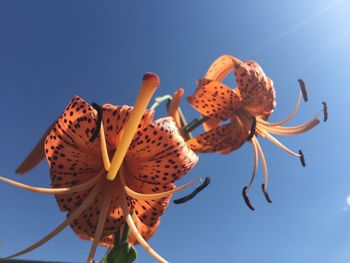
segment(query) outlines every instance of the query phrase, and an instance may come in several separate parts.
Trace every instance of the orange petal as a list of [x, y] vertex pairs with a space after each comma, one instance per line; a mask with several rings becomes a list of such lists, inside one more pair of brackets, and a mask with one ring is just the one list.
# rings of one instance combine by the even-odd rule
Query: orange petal
[[[121, 191], [119, 179], [118, 178], [112, 182], [108, 181], [107, 184], [114, 184], [111, 186], [104, 186], [101, 191], [97, 194], [95, 199], [93, 203], [81, 213], [77, 219], [70, 225], [73, 231], [81, 238], [87, 240], [93, 240], [98, 222], [99, 217], [103, 204], [105, 188], [108, 187], [112, 187], [113, 189], [105, 223], [103, 229], [100, 240], [99, 244], [106, 246], [113, 246], [113, 234], [116, 230], [118, 226], [122, 224], [124, 220], [124, 216], [123, 211], [121, 207]], [[129, 207], [131, 204], [129, 201]], [[106, 180], [105, 178], [102, 179]]]
[[[103, 117], [104, 129], [106, 137], [107, 145], [109, 145], [111, 149], [116, 149], [118, 145], [122, 132], [129, 117], [131, 111], [134, 107], [126, 106], [117, 106], [109, 104], [102, 105], [103, 111]], [[138, 127], [138, 130], [142, 129], [149, 124], [153, 120], [154, 114], [154, 110], [148, 110], [144, 114], [140, 123]]]
[[187, 141], [187, 145], [196, 152], [212, 152], [223, 151], [220, 153], [226, 154], [238, 148], [247, 140], [248, 132], [235, 118], [230, 124], [223, 125], [203, 133]]
[[34, 148], [29, 154], [16, 169], [16, 173], [23, 174], [29, 171], [35, 167], [37, 165], [45, 158], [45, 154], [44, 147], [46, 138], [48, 134], [52, 128], [52, 124], [45, 132], [40, 140]]
[[267, 77], [261, 68], [256, 62], [252, 61], [244, 61], [246, 62], [237, 63], [234, 69], [237, 85], [243, 100], [243, 104], [244, 108], [257, 115], [267, 115], [271, 114], [275, 106], [275, 93], [273, 85], [272, 80]]
[[203, 115], [211, 118], [215, 118], [223, 120], [227, 120], [228, 118], [232, 117], [236, 110], [241, 107], [242, 103], [238, 90], [234, 90], [222, 83], [217, 81], [211, 81], [198, 87], [194, 94], [187, 98], [190, 104], [198, 111]]
[[198, 160], [198, 158], [194, 152], [188, 148], [184, 140], [179, 133], [178, 129], [174, 121], [170, 116], [156, 121], [145, 128], [136, 135], [131, 145], [126, 157], [127, 166], [132, 176], [144, 182], [155, 184], [167, 184], [179, 179], [184, 175], [195, 165]]

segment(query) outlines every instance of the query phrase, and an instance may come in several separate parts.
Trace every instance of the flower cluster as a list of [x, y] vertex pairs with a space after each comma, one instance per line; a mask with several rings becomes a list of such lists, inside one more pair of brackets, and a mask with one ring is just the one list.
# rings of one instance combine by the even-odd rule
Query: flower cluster
[[[272, 81], [254, 60], [243, 62], [234, 57], [225, 55], [220, 57], [213, 63], [204, 77], [198, 81], [198, 87], [192, 96], [188, 97], [188, 102], [202, 115], [202, 119], [187, 123], [179, 106], [184, 91], [180, 89], [171, 96], [163, 97], [171, 100], [168, 106], [168, 116], [154, 121], [154, 108], [163, 100], [159, 98], [151, 109], [147, 111], [147, 106], [154, 92], [159, 85], [159, 78], [153, 73], [145, 73], [135, 107], [125, 106], [89, 104], [77, 96], [72, 99], [62, 114], [46, 132], [41, 140], [15, 172], [24, 173], [32, 169], [45, 157], [50, 165], [51, 187], [47, 188], [29, 186], [3, 177], [0, 180], [20, 188], [39, 193], [55, 195], [60, 211], [67, 213], [67, 219], [46, 236], [31, 246], [8, 257], [10, 258], [25, 254], [42, 245], [68, 226], [81, 238], [93, 242], [86, 262], [92, 262], [98, 245], [110, 247], [109, 256], [121, 257], [123, 246], [118, 244], [122, 240], [130, 245], [139, 244], [160, 262], [167, 262], [148, 245], [147, 240], [153, 236], [159, 226], [160, 218], [165, 211], [173, 194], [193, 185], [197, 180], [193, 180], [182, 186], [176, 186], [174, 183], [188, 173], [198, 161], [197, 153], [212, 152], [227, 154], [239, 148], [247, 141], [252, 143], [254, 151], [254, 164], [253, 175], [248, 185], [243, 188], [243, 197], [249, 207], [254, 210], [248, 198], [248, 193], [256, 173], [259, 157], [263, 163], [265, 180], [262, 187], [267, 200], [271, 201], [266, 190], [268, 174], [264, 154], [257, 138], [264, 137], [284, 150], [300, 159], [305, 164], [303, 152], [295, 153], [278, 141], [272, 134], [283, 135], [291, 135], [308, 131], [319, 123], [317, 116], [303, 126], [283, 127], [296, 113], [303, 94], [306, 99], [305, 84], [301, 81], [303, 88], [295, 108], [290, 116], [284, 120], [274, 123], [267, 122], [269, 117], [275, 107], [275, 93]], [[204, 182], [188, 196], [179, 199], [174, 203], [182, 203], [192, 198], [209, 183], [211, 179], [207, 178]], [[232, 89], [222, 82], [232, 70], [236, 76], [237, 87]], [[204, 132], [192, 137], [192, 131], [202, 125]], [[126, 229], [130, 229], [131, 233], [125, 235]], [[327, 108], [324, 102], [325, 118]]]

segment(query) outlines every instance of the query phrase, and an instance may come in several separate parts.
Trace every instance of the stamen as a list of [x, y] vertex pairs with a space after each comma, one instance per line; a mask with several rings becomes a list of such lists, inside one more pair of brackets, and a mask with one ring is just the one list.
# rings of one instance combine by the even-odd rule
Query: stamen
[[268, 171], [265, 157], [262, 149], [257, 139], [255, 138], [257, 137], [253, 137], [253, 139], [255, 142], [257, 147], [258, 153], [259, 154], [263, 165], [264, 173], [264, 184], [266, 188], [268, 181]]
[[132, 233], [138, 242], [148, 253], [159, 261], [163, 263], [168, 263], [165, 259], [161, 257], [158, 253], [154, 251], [151, 247], [144, 239], [138, 230], [132, 218], [132, 217], [128, 211], [127, 203], [125, 193], [124, 191], [121, 192], [122, 198], [122, 207], [126, 222], [128, 225]]
[[101, 121], [100, 132], [100, 140], [101, 148], [102, 158], [105, 170], [108, 171], [110, 170], [110, 167], [111, 165], [109, 157], [107, 148], [105, 135], [104, 130], [103, 124]]
[[264, 127], [261, 129], [263, 129], [271, 133], [273, 133], [279, 135], [285, 135], [285, 136], [298, 134], [303, 133], [313, 128], [321, 122], [316, 117], [307, 123], [301, 125], [289, 127], [275, 126], [277, 127], [271, 127], [263, 125], [260, 127]]
[[285, 119], [281, 121], [273, 123], [271, 123], [260, 118], [261, 117], [256, 117], [258, 123], [262, 123], [265, 126], [279, 126], [284, 124], [290, 121], [296, 114], [300, 105], [301, 100], [302, 96], [302, 92], [300, 90], [299, 95], [299, 96], [296, 104], [291, 114]]
[[247, 187], [246, 193], [247, 191], [247, 194], [249, 190], [252, 185], [255, 178], [258, 165], [259, 158], [258, 157], [258, 152], [257, 147], [254, 140], [252, 140], [252, 142], [254, 153], [254, 161], [253, 172], [248, 186]]
[[247, 192], [248, 187], [246, 187], [248, 186], [244, 187], [242, 191], [242, 195], [246, 204], [248, 207], [249, 208], [253, 211], [255, 211], [255, 209], [251, 203], [249, 199], [246, 190]]
[[268, 139], [274, 144], [283, 150], [292, 155], [299, 158], [300, 156], [300, 155], [294, 152], [288, 148], [284, 145], [268, 132], [259, 129], [259, 133], [261, 133], [261, 135]]
[[328, 110], [327, 103], [323, 101], [322, 103], [323, 105], [324, 121], [325, 123], [327, 121], [328, 117]]
[[69, 194], [75, 192], [81, 191], [89, 188], [95, 184], [105, 172], [106, 171], [101, 171], [99, 174], [87, 181], [81, 184], [70, 187], [56, 188], [48, 188], [36, 187], [30, 186], [13, 180], [7, 179], [9, 178], [0, 177], [0, 181], [2, 181], [9, 184], [19, 188], [37, 193], [43, 194], [54, 195], [60, 195]]
[[255, 135], [256, 125], [257, 124], [256, 119], [255, 117], [251, 117], [252, 122], [251, 125], [250, 132], [248, 136], [247, 141], [250, 141], [253, 137]]
[[91, 246], [88, 258], [88, 262], [91, 263], [93, 262], [93, 260], [96, 250], [97, 246], [100, 242], [106, 220], [107, 214], [110, 206], [111, 196], [111, 190], [110, 183], [106, 192], [102, 202], [102, 205], [99, 217], [97, 226], [95, 232], [92, 245]]
[[97, 184], [99, 185], [96, 185], [83, 202], [77, 209], [72, 212], [73, 213], [57, 227], [51, 232], [43, 238], [34, 244], [23, 250], [7, 257], [4, 259], [8, 259], [16, 257], [27, 253], [33, 250], [47, 242], [59, 233], [67, 226], [73, 222], [93, 201], [95, 198], [98, 192], [100, 191], [102, 184]]
[[307, 102], [308, 100], [308, 96], [306, 87], [305, 83], [302, 79], [298, 79], [299, 84], [300, 86], [304, 101]]
[[303, 167], [307, 166], [306, 165], [303, 153], [301, 150], [299, 150], [300, 160]]
[[175, 193], [179, 192], [184, 189], [194, 184], [198, 179], [195, 179], [183, 185], [171, 190], [159, 193], [151, 194], [147, 194], [139, 193], [133, 190], [126, 185], [125, 178], [125, 165], [122, 165], [120, 169], [120, 175], [121, 183], [127, 195], [135, 199], [146, 200], [155, 200], [166, 197]]
[[268, 203], [272, 203], [272, 200], [270, 198], [265, 186], [265, 184], [262, 184], [262, 190], [266, 200], [267, 200]]
[[45, 157], [45, 151], [44, 153], [45, 145], [45, 141], [47, 136], [50, 132], [52, 128], [53, 124], [45, 131], [45, 132], [38, 143], [37, 144], [29, 154], [16, 169], [16, 171], [15, 172], [19, 174], [23, 174], [31, 170], [32, 169], [42, 161]]
[[107, 179], [112, 181], [116, 176], [133, 138], [135, 133], [144, 113], [149, 102], [160, 82], [158, 76], [152, 73], [148, 73], [144, 75], [144, 76], [140, 91], [135, 103], [135, 105], [125, 126], [124, 130], [128, 132], [123, 132], [117, 149], [114, 155], [112, 160], [110, 169], [107, 175]]
[[206, 177], [204, 181], [202, 182], [200, 186], [199, 186], [189, 194], [181, 198], [177, 199], [173, 201], [176, 204], [181, 204], [186, 202], [192, 199], [200, 192], [209, 185], [211, 181], [210, 177]]
[[95, 129], [89, 140], [92, 144], [96, 138], [99, 134], [103, 116], [103, 108], [98, 104], [94, 102], [91, 105], [97, 112], [96, 128]]

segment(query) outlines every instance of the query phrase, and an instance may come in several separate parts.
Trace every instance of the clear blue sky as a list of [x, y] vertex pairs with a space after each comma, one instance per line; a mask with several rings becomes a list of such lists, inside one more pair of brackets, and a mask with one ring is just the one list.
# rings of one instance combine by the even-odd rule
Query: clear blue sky
[[[195, 80], [203, 76], [211, 62], [221, 54], [231, 54], [243, 60], [256, 60], [274, 81], [277, 95], [277, 107], [270, 119], [276, 121], [286, 117], [295, 104], [299, 90], [297, 79], [303, 77], [309, 88], [309, 103], [303, 103], [293, 124], [305, 122], [321, 109], [321, 100], [327, 100], [329, 108], [329, 120], [306, 134], [279, 139], [294, 150], [303, 149], [308, 167], [302, 168], [299, 161], [267, 142], [261, 142], [268, 162], [270, 177], [269, 193], [273, 201], [271, 205], [266, 203], [260, 189], [263, 173], [260, 165], [256, 183], [249, 195], [257, 210], [253, 213], [245, 205], [241, 196], [242, 187], [246, 185], [251, 175], [253, 159], [252, 147], [248, 144], [230, 155], [220, 156], [215, 154], [201, 155], [199, 164], [183, 181], [189, 180], [197, 176], [212, 176], [212, 184], [194, 200], [182, 206], [170, 205], [151, 243], [158, 252], [171, 262], [182, 263], [238, 262], [301, 263], [346, 263], [350, 262], [350, 209], [345, 201], [350, 192], [350, 178], [348, 168], [349, 127], [350, 21], [350, 2], [321, 0], [265, 1], [200, 0], [70, 1], [31, 1], [1, 0], [0, 5], [0, 77], [1, 145], [0, 174], [32, 185], [49, 186], [49, 172], [46, 162], [26, 176], [15, 175], [14, 169], [35, 144], [49, 124], [59, 115], [72, 96], [76, 94], [89, 101], [130, 104], [134, 102], [143, 72], [154, 71], [160, 76], [162, 84], [156, 95], [167, 94], [182, 86], [188, 96], [196, 89]], [[31, 193], [0, 183], [0, 257], [13, 253], [33, 243], [61, 222], [66, 216], [58, 211], [54, 198]], [[78, 239], [69, 228], [53, 240], [22, 258], [79, 262], [85, 262], [91, 243]], [[184, 102], [183, 106], [188, 119], [197, 117], [197, 113]], [[155, 262], [139, 247], [139, 262]], [[98, 259], [105, 250], [99, 250]]]

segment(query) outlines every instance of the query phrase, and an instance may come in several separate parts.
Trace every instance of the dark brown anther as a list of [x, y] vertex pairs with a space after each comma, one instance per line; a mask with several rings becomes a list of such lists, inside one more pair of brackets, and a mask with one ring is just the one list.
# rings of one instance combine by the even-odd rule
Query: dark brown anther
[[323, 105], [324, 121], [325, 123], [327, 121], [328, 117], [328, 110], [327, 103], [323, 101], [322, 103]]
[[190, 194], [178, 199], [174, 200], [173, 202], [176, 204], [181, 204], [186, 202], [192, 199], [200, 192], [209, 185], [211, 181], [210, 177], [206, 177], [204, 181], [193, 191]]
[[272, 203], [272, 201], [269, 196], [268, 192], [266, 190], [265, 184], [262, 184], [262, 190], [266, 200], [267, 200], [268, 203]]
[[251, 203], [248, 197], [247, 192], [246, 192], [248, 187], [244, 187], [242, 191], [242, 195], [246, 204], [248, 207], [249, 208], [253, 211], [255, 211], [255, 209]]
[[300, 86], [304, 101], [306, 102], [308, 101], [308, 97], [307, 90], [305, 83], [302, 79], [298, 79], [299, 84]]
[[89, 140], [92, 144], [99, 134], [100, 129], [102, 121], [102, 117], [103, 111], [102, 107], [98, 104], [96, 103], [92, 103], [91, 106], [96, 110], [98, 115], [97, 114], [96, 127], [94, 131]]
[[299, 150], [300, 160], [303, 167], [307, 166], [306, 165], [303, 153], [301, 150]]
[[255, 135], [256, 127], [256, 119], [255, 117], [251, 117], [252, 121], [249, 135], [248, 136], [247, 141], [250, 141], [253, 137]]

